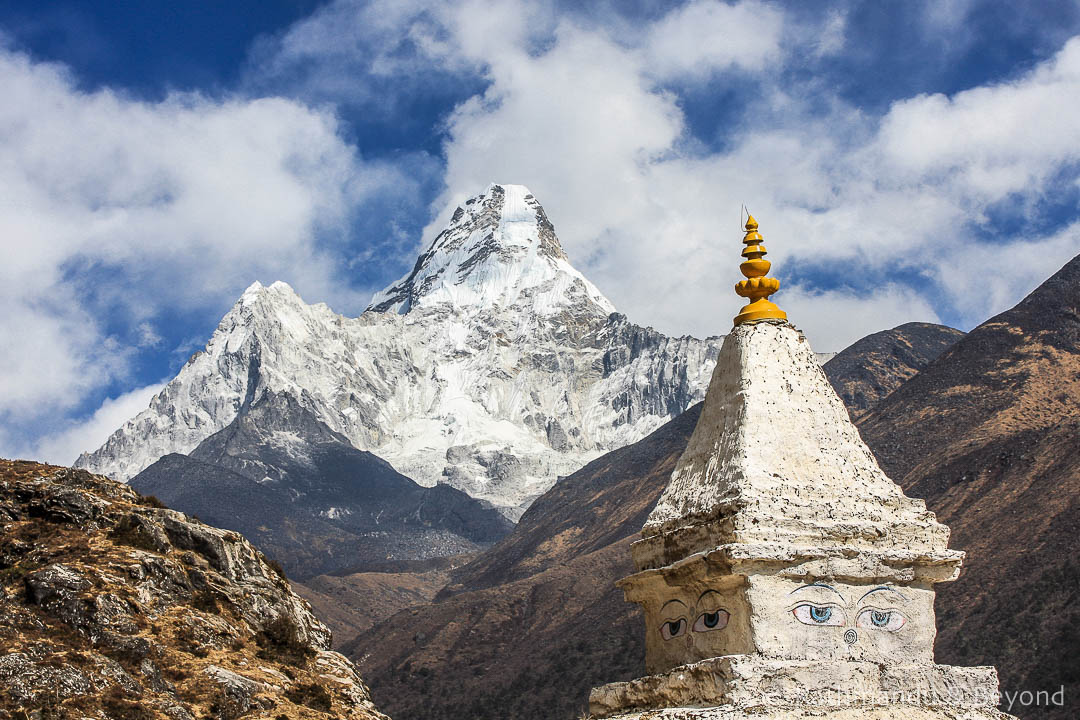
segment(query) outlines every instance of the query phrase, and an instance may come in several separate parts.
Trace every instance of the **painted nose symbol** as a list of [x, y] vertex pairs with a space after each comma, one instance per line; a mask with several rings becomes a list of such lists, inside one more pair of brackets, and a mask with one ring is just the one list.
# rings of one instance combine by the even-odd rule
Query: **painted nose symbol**
[[855, 643], [858, 638], [857, 632], [853, 629], [849, 629], [844, 633], [843, 638], [846, 643], [850, 645]]

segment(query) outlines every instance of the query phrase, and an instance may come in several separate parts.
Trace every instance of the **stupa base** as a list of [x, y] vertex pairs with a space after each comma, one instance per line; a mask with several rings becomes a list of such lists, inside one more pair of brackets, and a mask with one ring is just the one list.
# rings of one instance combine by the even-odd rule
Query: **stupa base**
[[960, 667], [928, 664], [886, 665], [863, 661], [795, 661], [734, 654], [681, 666], [665, 673], [595, 688], [590, 695], [590, 715], [597, 718], [668, 720], [712, 720], [826, 718], [859, 720], [898, 719], [1003, 720], [1012, 717], [995, 709], [999, 701], [996, 669], [989, 667]]

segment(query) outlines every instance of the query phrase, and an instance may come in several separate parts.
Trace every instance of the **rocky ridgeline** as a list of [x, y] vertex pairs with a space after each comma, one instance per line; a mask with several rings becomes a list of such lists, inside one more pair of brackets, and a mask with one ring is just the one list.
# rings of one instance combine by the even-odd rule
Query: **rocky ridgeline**
[[275, 566], [239, 534], [211, 527], [139, 494], [124, 485], [87, 472], [20, 461], [0, 461], [0, 642], [5, 650], [0, 663], [0, 717], [23, 718], [216, 718], [228, 720], [251, 713], [279, 718], [314, 717], [381, 718], [352, 662], [330, 649], [330, 634]]

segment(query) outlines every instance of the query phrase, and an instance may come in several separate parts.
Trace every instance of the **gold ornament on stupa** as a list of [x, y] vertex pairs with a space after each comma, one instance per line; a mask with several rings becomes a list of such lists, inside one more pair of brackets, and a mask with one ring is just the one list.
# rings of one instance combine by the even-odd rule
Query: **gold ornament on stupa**
[[766, 277], [771, 267], [771, 262], [762, 258], [767, 252], [755, 218], [748, 214], [743, 242], [746, 246], [741, 255], [746, 259], [740, 266], [740, 270], [747, 279], [737, 283], [735, 287], [736, 294], [751, 300], [734, 319], [734, 325], [763, 320], [787, 320], [787, 314], [767, 298], [779, 290], [780, 284], [779, 279]]

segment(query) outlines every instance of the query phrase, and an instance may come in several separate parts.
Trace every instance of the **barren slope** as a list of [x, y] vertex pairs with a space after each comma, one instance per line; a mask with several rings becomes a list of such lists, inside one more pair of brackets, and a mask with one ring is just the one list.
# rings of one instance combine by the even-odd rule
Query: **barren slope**
[[317, 615], [332, 628], [335, 649], [349, 645], [360, 632], [406, 608], [429, 603], [448, 582], [453, 569], [468, 562], [475, 554], [400, 563], [404, 566], [377, 571], [347, 572], [330, 575], [318, 575], [302, 583], [294, 581], [293, 586], [296, 592], [311, 603]]

